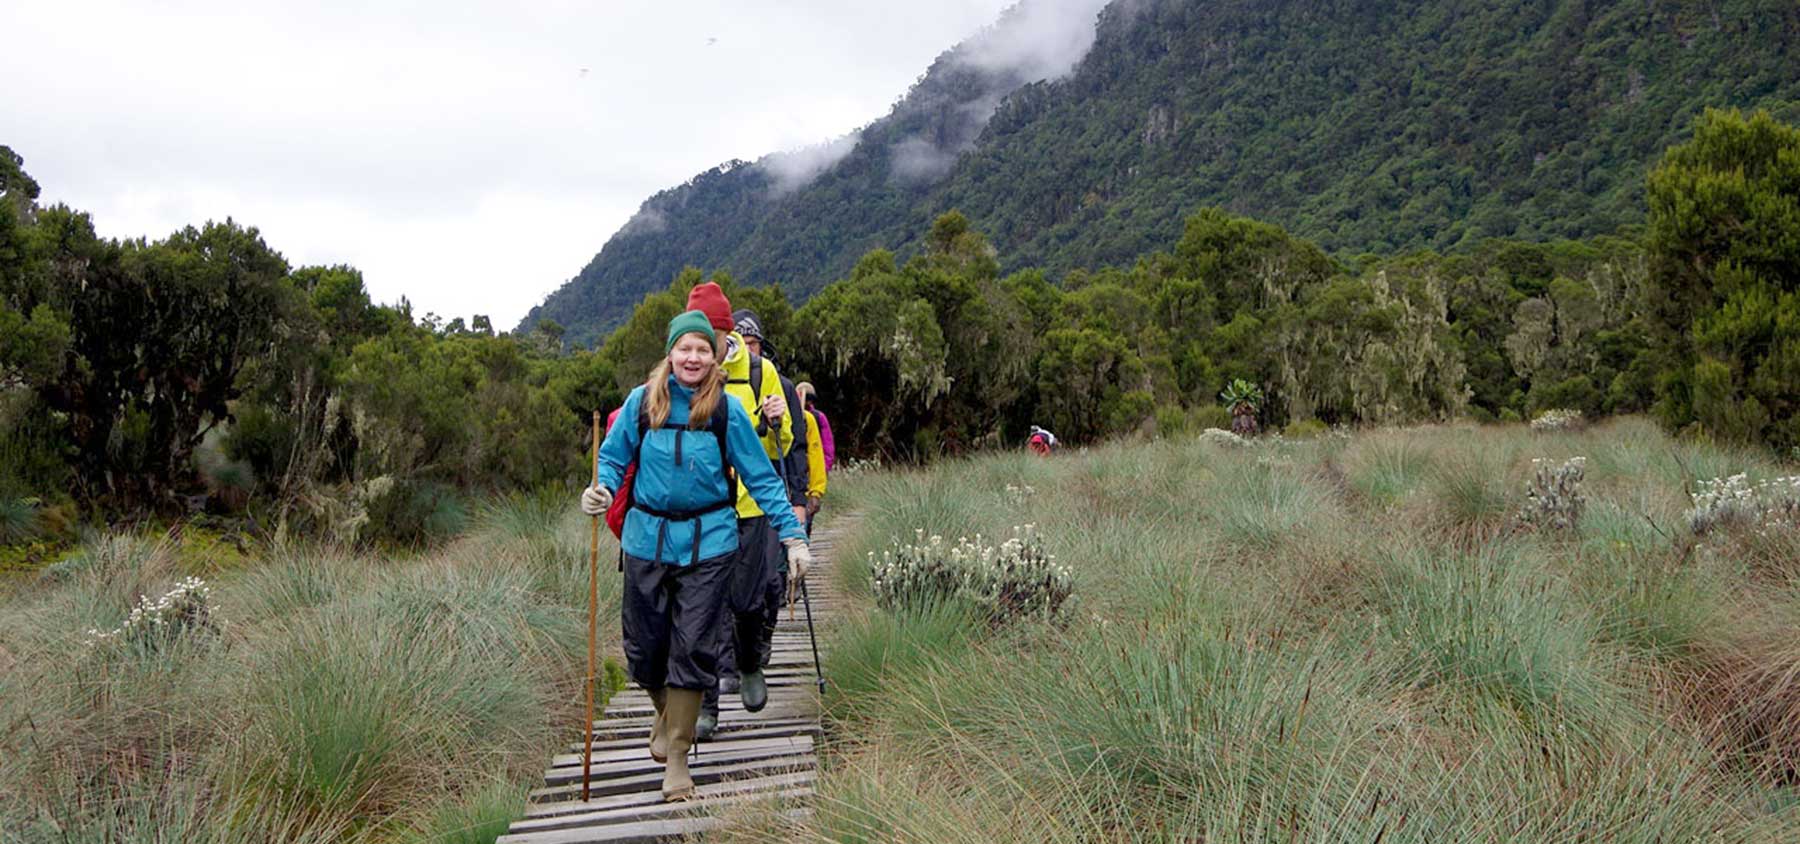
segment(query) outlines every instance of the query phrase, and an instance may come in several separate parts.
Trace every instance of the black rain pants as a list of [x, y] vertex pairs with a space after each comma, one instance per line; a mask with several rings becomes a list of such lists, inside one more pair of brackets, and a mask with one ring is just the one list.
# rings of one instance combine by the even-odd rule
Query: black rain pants
[[716, 632], [725, 614], [727, 578], [735, 557], [734, 553], [703, 560], [688, 566], [658, 563], [626, 554], [623, 560], [625, 574], [622, 601], [623, 643], [630, 675], [639, 686], [651, 690], [669, 687], [694, 690], [717, 689], [717, 670], [721, 663]]
[[[768, 664], [771, 655], [773, 634], [785, 596], [785, 551], [767, 516], [738, 520], [739, 547], [737, 560], [733, 563], [726, 611], [717, 630], [721, 660], [720, 674], [731, 677], [759, 670]], [[716, 684], [708, 689], [704, 701], [705, 712], [718, 712], [718, 689]]]

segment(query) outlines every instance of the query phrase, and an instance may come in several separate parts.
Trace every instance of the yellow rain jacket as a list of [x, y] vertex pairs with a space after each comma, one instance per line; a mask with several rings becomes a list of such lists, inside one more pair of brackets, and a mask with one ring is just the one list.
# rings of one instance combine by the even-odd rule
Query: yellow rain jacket
[[[778, 371], [772, 362], [763, 359], [759, 392], [754, 392], [750, 379], [750, 356], [741, 335], [733, 331], [727, 339], [727, 355], [722, 365], [727, 378], [726, 393], [737, 398], [755, 423], [766, 453], [771, 461], [778, 460], [787, 454], [793, 443], [793, 407], [779, 419], [779, 423], [766, 423], [759, 409], [764, 396], [781, 394], [781, 385]], [[739, 520], [763, 516], [764, 512], [739, 483], [735, 493]]]
[[827, 473], [824, 456], [824, 450], [817, 419], [811, 412], [803, 412], [807, 429], [807, 443], [809, 474], [807, 495], [809, 499], [823, 499], [827, 486]]

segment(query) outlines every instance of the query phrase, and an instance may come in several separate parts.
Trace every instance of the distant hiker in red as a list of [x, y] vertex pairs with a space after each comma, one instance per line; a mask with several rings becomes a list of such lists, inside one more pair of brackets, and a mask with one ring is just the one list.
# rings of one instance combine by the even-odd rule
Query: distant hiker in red
[[[789, 564], [801, 572], [811, 560], [803, 527], [788, 507], [785, 486], [767, 457], [750, 416], [727, 392], [717, 335], [705, 314], [689, 310], [670, 321], [663, 361], [631, 392], [599, 448], [595, 484], [582, 492], [581, 511], [594, 517], [607, 511], [617, 491], [630, 498], [621, 536], [624, 582], [621, 606], [624, 650], [632, 679], [650, 694], [656, 712], [649, 739], [650, 757], [666, 764], [661, 793], [669, 801], [691, 799], [695, 787], [685, 760], [694, 740], [704, 692], [717, 686], [721, 626], [739, 557], [738, 496], [740, 489], [761, 504]], [[623, 484], [627, 466], [638, 466], [630, 487]]]
[[1041, 456], [1048, 456], [1056, 447], [1056, 439], [1052, 433], [1034, 424], [1030, 429], [1028, 444], [1029, 449]]

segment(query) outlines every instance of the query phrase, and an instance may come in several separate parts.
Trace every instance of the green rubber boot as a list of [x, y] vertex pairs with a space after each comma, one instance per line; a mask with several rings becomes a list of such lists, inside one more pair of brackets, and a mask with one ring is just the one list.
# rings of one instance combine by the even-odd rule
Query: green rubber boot
[[658, 762], [665, 762], [667, 756], [668, 736], [665, 716], [666, 690], [661, 688], [648, 691], [656, 713], [649, 738], [649, 752], [652, 759]]
[[748, 672], [741, 675], [740, 695], [746, 710], [753, 713], [761, 711], [767, 705], [768, 695], [767, 683], [761, 670], [753, 672]]
[[702, 691], [686, 689], [667, 689], [665, 717], [668, 736], [667, 759], [661, 793], [666, 802], [688, 801], [693, 798], [694, 783], [688, 768], [687, 757], [694, 739], [694, 731], [701, 704]]

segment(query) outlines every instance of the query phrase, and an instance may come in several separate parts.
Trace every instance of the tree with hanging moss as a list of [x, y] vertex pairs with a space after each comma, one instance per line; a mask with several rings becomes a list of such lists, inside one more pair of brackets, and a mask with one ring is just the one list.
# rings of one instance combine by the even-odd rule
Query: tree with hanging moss
[[1693, 140], [1670, 149], [1649, 179], [1649, 238], [1653, 277], [1649, 308], [1654, 335], [1650, 351], [1659, 366], [1657, 414], [1672, 428], [1695, 426], [1710, 435], [1741, 441], [1765, 441], [1784, 450], [1800, 443], [1800, 128], [1782, 124], [1768, 114], [1709, 110], [1697, 123]]

